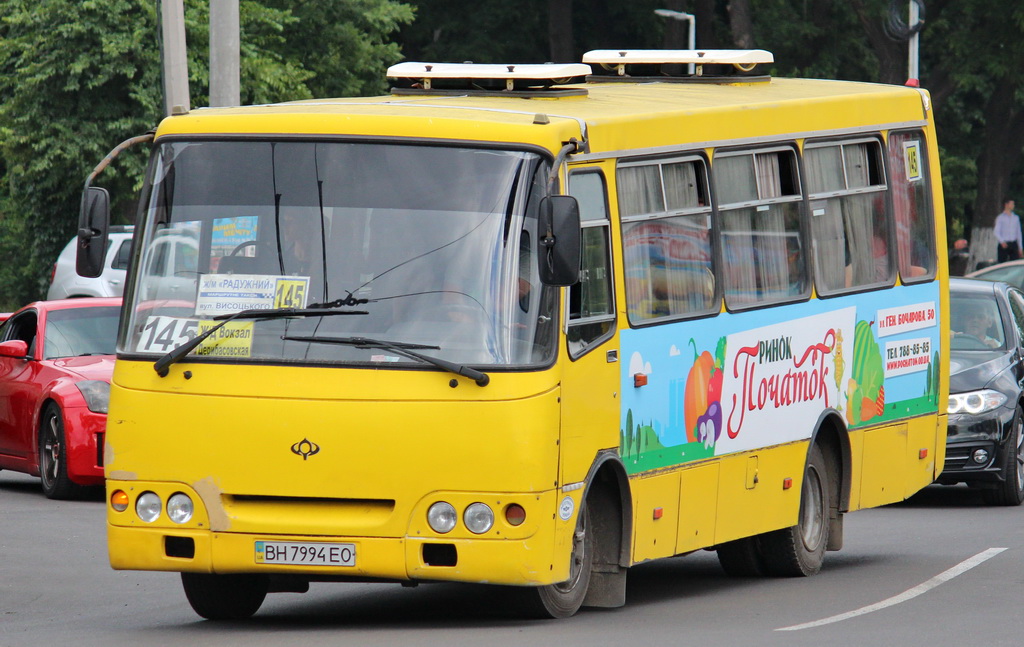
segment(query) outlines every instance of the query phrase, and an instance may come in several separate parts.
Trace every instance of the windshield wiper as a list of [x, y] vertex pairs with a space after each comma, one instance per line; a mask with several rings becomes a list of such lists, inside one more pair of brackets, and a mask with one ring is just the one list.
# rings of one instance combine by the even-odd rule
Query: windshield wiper
[[443, 370], [472, 379], [480, 387], [486, 386], [489, 382], [489, 375], [475, 369], [441, 359], [416, 352], [421, 349], [429, 349], [440, 350], [440, 346], [435, 346], [382, 340], [360, 337], [322, 337], [300, 336], [283, 336], [282, 340], [293, 341], [346, 345], [358, 348], [376, 348], [389, 350], [407, 357], [431, 364]]
[[368, 311], [360, 311], [333, 309], [325, 309], [323, 304], [313, 304], [304, 309], [292, 308], [260, 309], [243, 310], [229, 315], [220, 315], [212, 318], [220, 323], [195, 336], [187, 342], [173, 349], [154, 363], [154, 369], [160, 377], [164, 377], [168, 374], [170, 365], [179, 361], [191, 352], [215, 332], [231, 321], [242, 319], [270, 319], [294, 317], [316, 317], [338, 315], [367, 315]]

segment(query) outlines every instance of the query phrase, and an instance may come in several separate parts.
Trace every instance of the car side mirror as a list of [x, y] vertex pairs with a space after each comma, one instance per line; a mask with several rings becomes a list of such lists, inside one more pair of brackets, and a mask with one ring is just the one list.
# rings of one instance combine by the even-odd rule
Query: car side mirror
[[28, 344], [22, 340], [12, 340], [0, 343], [0, 356], [5, 357], [9, 357], [19, 359], [29, 359], [28, 352]]
[[97, 278], [102, 272], [110, 217], [109, 194], [105, 189], [97, 187], [88, 187], [83, 193], [79, 222], [76, 267], [78, 274], [84, 277]]
[[565, 195], [543, 197], [539, 207], [539, 265], [540, 279], [544, 284], [554, 286], [570, 286], [578, 282], [581, 259], [582, 237], [580, 226], [580, 216], [578, 203], [574, 197]]

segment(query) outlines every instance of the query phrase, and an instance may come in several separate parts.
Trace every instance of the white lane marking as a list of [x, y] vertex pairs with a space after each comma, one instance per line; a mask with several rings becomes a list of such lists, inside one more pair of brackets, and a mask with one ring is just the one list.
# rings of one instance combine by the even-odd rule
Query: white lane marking
[[944, 583], [1006, 550], [1006, 547], [996, 547], [985, 550], [974, 556], [943, 572], [927, 581], [900, 594], [856, 610], [840, 614], [815, 621], [776, 629], [776, 631], [793, 631], [817, 627], [841, 621], [874, 612], [912, 599]]

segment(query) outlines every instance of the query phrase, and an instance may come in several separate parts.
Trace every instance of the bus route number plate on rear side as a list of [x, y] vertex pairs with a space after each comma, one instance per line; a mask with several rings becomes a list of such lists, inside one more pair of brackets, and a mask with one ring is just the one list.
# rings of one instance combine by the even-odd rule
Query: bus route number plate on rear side
[[350, 567], [355, 565], [355, 545], [348, 543], [284, 542], [269, 541], [255, 541], [255, 562], [261, 564], [305, 565], [328, 566], [339, 566]]

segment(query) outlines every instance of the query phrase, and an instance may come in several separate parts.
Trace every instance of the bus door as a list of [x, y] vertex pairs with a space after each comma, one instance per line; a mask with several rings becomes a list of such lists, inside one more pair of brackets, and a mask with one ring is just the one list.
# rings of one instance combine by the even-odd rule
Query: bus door
[[567, 290], [567, 349], [570, 360], [565, 363], [562, 384], [561, 485], [570, 484], [584, 480], [599, 450], [617, 447], [619, 435], [619, 366], [610, 236], [610, 221], [606, 176], [600, 166], [575, 167], [569, 175], [569, 192], [579, 202], [582, 231], [582, 255], [580, 281]]

